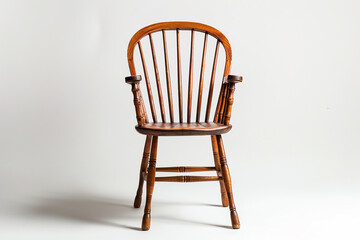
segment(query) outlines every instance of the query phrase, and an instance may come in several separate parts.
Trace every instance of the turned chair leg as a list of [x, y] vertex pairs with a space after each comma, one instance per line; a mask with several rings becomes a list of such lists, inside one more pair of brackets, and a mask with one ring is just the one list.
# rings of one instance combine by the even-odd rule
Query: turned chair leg
[[[218, 176], [221, 176], [221, 168], [219, 154], [217, 140], [215, 135], [212, 135], [211, 138], [213, 152], [214, 160], [216, 171]], [[228, 200], [226, 189], [223, 180], [221, 180], [219, 181], [220, 185], [221, 198], [223, 207], [227, 207], [229, 205]]]
[[232, 224], [232, 228], [236, 229], [240, 228], [240, 224], [239, 220], [234, 201], [232, 191], [231, 179], [229, 169], [227, 163], [224, 147], [221, 135], [216, 136], [219, 149], [220, 160], [221, 170], [222, 175], [225, 185], [226, 190], [228, 195], [229, 205]]
[[148, 171], [147, 180], [146, 202], [142, 223], [142, 230], [150, 230], [151, 214], [150, 216], [151, 210], [151, 205], [152, 195], [154, 187], [156, 170], [156, 158], [157, 154], [158, 136], [153, 136], [152, 139], [151, 149], [150, 160]]
[[140, 169], [139, 183], [136, 196], [134, 202], [134, 206], [135, 208], [139, 208], [141, 204], [142, 199], [143, 185], [144, 181], [144, 177], [146, 173], [148, 165], [149, 155], [151, 143], [151, 136], [147, 136], [146, 139], [144, 148], [142, 161]]

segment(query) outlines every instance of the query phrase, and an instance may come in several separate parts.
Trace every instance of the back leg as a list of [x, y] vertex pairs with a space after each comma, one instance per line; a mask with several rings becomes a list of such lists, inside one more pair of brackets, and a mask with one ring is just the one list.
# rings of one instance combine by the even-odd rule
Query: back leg
[[229, 169], [227, 163], [224, 147], [221, 135], [216, 136], [219, 149], [220, 160], [222, 177], [223, 177], [226, 189], [228, 196], [230, 212], [232, 224], [232, 228], [236, 229], [240, 228], [240, 224], [239, 220], [234, 201], [232, 191], [231, 179]]
[[[214, 160], [216, 171], [218, 176], [221, 176], [221, 168], [219, 154], [217, 140], [215, 135], [212, 135], [211, 138], [213, 152]], [[229, 205], [228, 200], [226, 189], [224, 184], [224, 180], [223, 179], [219, 181], [221, 194], [222, 203], [223, 207], [227, 207]]]
[[148, 163], [149, 159], [149, 155], [151, 142], [151, 136], [147, 136], [146, 139], [144, 148], [142, 161], [140, 169], [139, 183], [136, 196], [134, 202], [134, 206], [135, 208], [139, 208], [141, 204], [142, 198], [143, 186], [145, 173], [147, 172]]

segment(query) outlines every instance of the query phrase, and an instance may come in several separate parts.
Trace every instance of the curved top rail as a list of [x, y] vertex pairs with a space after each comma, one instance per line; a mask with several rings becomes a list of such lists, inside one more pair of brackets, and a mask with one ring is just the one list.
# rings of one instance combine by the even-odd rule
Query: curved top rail
[[227, 76], [229, 72], [232, 56], [232, 52], [230, 44], [228, 40], [223, 33], [216, 29], [210, 26], [201, 23], [191, 22], [159, 22], [161, 23], [156, 23], [143, 28], [134, 34], [129, 43], [128, 48], [127, 54], [130, 71], [131, 75], [136, 75], [136, 72], [133, 60], [134, 49], [137, 43], [145, 36], [151, 33], [163, 30], [177, 30], [175, 29], [184, 30], [190, 30], [194, 29], [194, 30], [207, 33], [216, 38], [221, 42], [224, 47], [226, 54], [226, 63], [225, 67], [224, 76]]

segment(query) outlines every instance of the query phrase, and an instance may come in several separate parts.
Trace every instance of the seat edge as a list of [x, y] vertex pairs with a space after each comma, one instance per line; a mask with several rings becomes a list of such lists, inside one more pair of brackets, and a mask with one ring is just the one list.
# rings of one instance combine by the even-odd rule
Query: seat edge
[[219, 135], [224, 134], [228, 132], [232, 129], [232, 125], [228, 124], [230, 125], [224, 125], [223, 127], [212, 129], [195, 129], [197, 130], [189, 129], [185, 129], [175, 130], [163, 128], [156, 129], [152, 128], [145, 128], [139, 125], [135, 126], [136, 131], [140, 133], [141, 134], [155, 136], [192, 136], [213, 135]]

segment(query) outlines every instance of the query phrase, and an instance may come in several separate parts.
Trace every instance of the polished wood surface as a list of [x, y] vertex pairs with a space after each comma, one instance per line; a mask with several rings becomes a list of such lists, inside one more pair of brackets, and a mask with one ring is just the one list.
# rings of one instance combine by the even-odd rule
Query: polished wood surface
[[151, 203], [154, 186], [155, 181], [156, 167], [157, 147], [158, 143], [158, 139], [157, 135], [152, 137], [151, 149], [150, 160], [148, 169], [147, 180], [146, 204], [145, 206], [143, 219], [142, 224], [142, 230], [149, 230], [150, 228], [151, 214]]
[[218, 181], [222, 178], [221, 177], [215, 176], [169, 176], [167, 177], [157, 177], [156, 176], [155, 181], [166, 182], [195, 182], [212, 181]]
[[210, 26], [201, 23], [189, 22], [163, 22], [159, 23], [153, 24], [143, 28], [136, 32], [130, 41], [127, 53], [128, 61], [129, 66], [131, 75], [136, 75], [136, 71], [133, 57], [134, 55], [134, 49], [136, 45], [142, 38], [146, 36], [150, 33], [152, 33], [164, 30], [177, 30], [175, 29], [184, 30], [190, 30], [194, 29], [194, 30], [207, 33], [211, 35], [215, 38], [220, 40], [225, 49], [226, 55], [226, 63], [224, 72], [224, 76], [227, 76], [229, 74], [230, 66], [232, 58], [232, 53], [230, 44], [227, 38], [218, 30]]
[[190, 54], [189, 69], [189, 73], [188, 92], [188, 99], [187, 118], [187, 123], [190, 123], [191, 121], [191, 115], [192, 101], [193, 83], [193, 68], [194, 50], [194, 31], [192, 28], [191, 33], [191, 39]]
[[[217, 176], [221, 177], [221, 169], [219, 153], [217, 140], [215, 135], [213, 135], [212, 137], [211, 135], [211, 140], [213, 152], [214, 161], [216, 170]], [[229, 205], [226, 190], [223, 179], [222, 178], [219, 182], [220, 186], [221, 197], [222, 203], [223, 206], [226, 207]]]
[[159, 172], [191, 172], [208, 171], [214, 171], [218, 170], [214, 167], [205, 167], [187, 166], [183, 166], [179, 167], [160, 167], [156, 168], [156, 171]]
[[[218, 52], [221, 45], [225, 51], [225, 64], [221, 89], [216, 107], [214, 119], [213, 121], [218, 123], [229, 124], [230, 118], [224, 115], [231, 116], [229, 104], [227, 97], [231, 95], [228, 88], [233, 86], [230, 84], [239, 82], [238, 76], [234, 75], [229, 75], [229, 71], [231, 62], [231, 48], [229, 43], [225, 36], [218, 30], [205, 24], [186, 22], [165, 22], [151, 25], [140, 30], [136, 33], [130, 41], [128, 48], [128, 61], [131, 75], [135, 77], [136, 71], [134, 61], [134, 56], [135, 46], [138, 46], [147, 90], [149, 109], [151, 110], [152, 120], [154, 123], [158, 122], [156, 109], [160, 110], [161, 119], [164, 124], [170, 118], [170, 123], [183, 122], [191, 123], [191, 117], [194, 77], [193, 78], [194, 58], [194, 40], [195, 36], [194, 32], [202, 32], [204, 37], [202, 50], [199, 79], [196, 99], [195, 120], [197, 123], [202, 122], [209, 122], [210, 118], [211, 108], [216, 74], [216, 70], [218, 65]], [[181, 56], [181, 31], [191, 31], [190, 55], [189, 68], [189, 77], [187, 91], [187, 113], [184, 121], [184, 111], [183, 107], [184, 103], [184, 92], [182, 75]], [[171, 86], [169, 57], [168, 52], [168, 44], [166, 38], [166, 31], [175, 31], [176, 35], [176, 55], [177, 89], [176, 93], [178, 106], [174, 106], [173, 97], [173, 92]], [[162, 31], [162, 42], [164, 53], [166, 83], [169, 111], [165, 110], [160, 75], [154, 42], [152, 34]], [[201, 113], [203, 99], [205, 94], [204, 83], [209, 80], [205, 77], [206, 63], [206, 59], [209, 37], [216, 38], [216, 44], [208, 92], [205, 112]], [[154, 102], [150, 78], [147, 68], [144, 53], [141, 42], [148, 41], [151, 50], [152, 64], [154, 68], [154, 76], [158, 98], [158, 103]], [[174, 119], [174, 108], [177, 108], [178, 119]], [[144, 102], [143, 107], [144, 115], [146, 115], [145, 106]], [[170, 116], [167, 119], [166, 115]]]
[[203, 86], [204, 80], [205, 66], [206, 52], [207, 48], [207, 44], [208, 34], [206, 33], [205, 32], [204, 39], [201, 65], [200, 78], [198, 90], [198, 96], [197, 107], [196, 122], [200, 122], [200, 117], [202, 98]]
[[143, 156], [140, 169], [139, 183], [137, 193], [134, 202], [134, 206], [135, 208], [139, 208], [141, 204], [143, 188], [144, 178], [145, 174], [147, 171], [148, 164], [150, 153], [150, 148], [151, 144], [152, 136], [147, 136], [146, 139], [143, 154]]
[[231, 125], [227, 125], [216, 123], [210, 122], [208, 123], [146, 123], [140, 126], [139, 125], [135, 127], [138, 132], [142, 134], [148, 135], [159, 136], [170, 136], [189, 135], [187, 136], [194, 135], [215, 135], [222, 134], [226, 133], [231, 130], [232, 126]]
[[242, 76], [236, 75], [228, 75], [226, 79], [227, 82], [231, 82], [235, 83], [242, 82], [243, 78]]
[[219, 48], [219, 41], [217, 41], [214, 57], [212, 71], [210, 84], [209, 89], [208, 99], [207, 104], [206, 111], [205, 122], [209, 122], [209, 118], [210, 114], [211, 104], [213, 93], [214, 84], [215, 80], [216, 69], [218, 56]]
[[151, 86], [148, 74], [147, 69], [143, 52], [141, 42], [138, 42], [139, 49], [142, 63], [144, 74], [146, 82], [146, 84], [148, 95], [150, 106], [151, 107], [151, 111], [154, 123], [155, 122], [157, 122], [157, 118], [155, 108], [154, 103]]
[[172, 91], [170, 75], [169, 63], [168, 56], [167, 46], [165, 30], [162, 30], [163, 42], [164, 56], [165, 64], [166, 78], [168, 97], [168, 104], [169, 106], [170, 120], [172, 124], [174, 121], [173, 104]]
[[143, 112], [144, 110], [142, 104], [142, 100], [139, 84], [140, 80], [141, 82], [141, 78], [139, 79], [134, 79], [138, 77], [139, 76], [134, 76], [134, 78], [132, 78], [128, 77], [126, 81], [127, 83], [131, 84], [132, 88], [131, 90], [133, 94], [133, 100], [136, 112], [136, 118], [139, 126], [141, 126], [145, 124], [146, 123], [145, 118], [145, 113]]
[[219, 122], [220, 116], [220, 110], [222, 106], [224, 95], [226, 89], [226, 85], [224, 82], [221, 87], [219, 95], [218, 100], [216, 107], [213, 121], [215, 122]]
[[221, 174], [224, 180], [224, 182], [229, 202], [230, 213], [232, 225], [233, 228], [236, 229], [240, 228], [240, 224], [239, 220], [234, 201], [232, 190], [232, 186], [229, 168], [228, 168], [226, 156], [224, 147], [221, 135], [217, 135], [216, 137], [219, 149], [220, 162], [221, 168]]
[[158, 97], [160, 105], [161, 112], [162, 122], [166, 122], [165, 112], [164, 107], [164, 103], [162, 94], [162, 90], [160, 80], [158, 68], [157, 63], [156, 55], [152, 38], [152, 36], [153, 35], [149, 34], [149, 38], [150, 42], [152, 56], [154, 69], [158, 95]]
[[179, 122], [182, 123], [183, 121], [183, 106], [182, 81], [182, 74], [181, 65], [180, 46], [180, 42], [179, 29], [176, 29], [176, 33], [177, 39], [176, 44], [177, 42], [177, 66], [178, 84], [178, 94], [179, 112]]
[[[146, 200], [142, 224], [142, 230], [149, 230], [151, 221], [151, 203], [155, 182], [196, 182], [219, 181], [222, 205], [225, 207], [229, 206], [232, 228], [236, 229], [240, 227], [240, 224], [233, 196], [231, 179], [221, 135], [230, 131], [232, 127], [230, 123], [232, 109], [234, 98], [235, 84], [242, 81], [242, 76], [229, 75], [232, 54], [230, 45], [226, 37], [218, 30], [205, 24], [189, 22], [164, 22], [147, 26], [136, 33], [130, 41], [128, 48], [128, 62], [131, 76], [125, 78], [126, 83], [131, 85], [137, 122], [136, 130], [140, 133], [146, 135], [146, 139], [140, 169], [138, 188], [134, 202], [134, 207], [139, 208], [141, 204], [144, 180], [146, 183]], [[157, 158], [158, 136], [195, 136], [198, 135], [207, 135], [211, 137], [214, 166], [193, 166], [157, 167]], [[187, 86], [183, 86], [181, 59], [182, 31], [191, 31], [188, 77], [184, 82]], [[219, 58], [219, 50], [222, 46], [225, 51], [224, 72], [219, 93], [215, 108], [212, 112], [212, 104], [214, 93], [217, 67], [220, 63]], [[160, 31], [162, 38], [162, 47], [164, 59], [165, 79], [161, 79], [159, 64], [156, 51], [153, 34]], [[177, 71], [177, 91], [172, 89], [169, 59], [168, 46], [176, 46], [176, 69], [171, 71]], [[200, 63], [194, 63], [194, 48], [195, 31], [203, 34], [202, 54]], [[156, 176], [156, 172], [184, 173], [189, 172], [201, 172], [203, 171], [213, 171], [216, 176]], [[148, 41], [154, 70], [154, 78], [150, 77], [147, 69], [145, 52], [140, 41]], [[214, 58], [211, 66], [206, 66], [206, 58], [209, 38], [216, 38], [216, 45], [214, 50], [209, 47], [209, 51], [214, 51]], [[144, 82], [141, 76], [136, 74], [134, 59], [134, 53], [136, 45], [138, 48], [143, 72]], [[166, 36], [167, 31], [175, 31], [176, 37], [175, 44], [168, 44]], [[140, 84], [145, 84], [148, 97], [146, 103], [142, 95]], [[194, 65], [200, 66], [200, 78], [194, 78]], [[211, 78], [205, 77], [205, 69], [211, 69]], [[150, 109], [152, 118], [148, 118], [145, 105]], [[152, 89], [157, 92], [157, 102], [154, 101]], [[194, 92], [194, 81], [198, 81], [198, 89]], [[205, 81], [209, 81], [208, 92], [204, 87]], [[167, 95], [168, 107], [165, 106], [164, 95]], [[157, 110], [161, 116], [161, 121], [157, 119]], [[166, 84], [167, 94], [161, 88]], [[191, 119], [193, 110], [196, 119]], [[191, 106], [194, 98], [196, 106]], [[206, 111], [201, 112], [202, 104]], [[155, 83], [156, 87], [151, 86], [151, 82]], [[202, 103], [203, 98], [208, 100]], [[214, 117], [210, 117], [213, 111]], [[175, 114], [179, 115], [175, 120]]]

